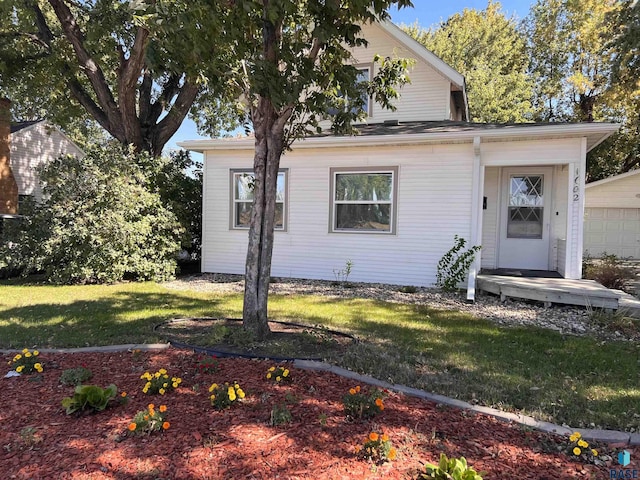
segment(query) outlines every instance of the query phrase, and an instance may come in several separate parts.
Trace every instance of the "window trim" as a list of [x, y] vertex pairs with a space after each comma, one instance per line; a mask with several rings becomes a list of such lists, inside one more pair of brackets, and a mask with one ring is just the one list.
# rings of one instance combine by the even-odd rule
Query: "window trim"
[[[355, 64], [353, 65], [357, 70], [362, 71], [366, 70], [368, 73], [368, 77], [367, 81], [371, 81], [373, 76], [373, 72], [374, 64], [372, 63], [364, 63], [360, 64]], [[368, 118], [373, 118], [373, 99], [369, 94], [367, 102], [367, 109], [366, 113]]]
[[[344, 234], [362, 234], [385, 235], [397, 235], [397, 229], [398, 180], [399, 166], [367, 166], [365, 167], [334, 167], [330, 168], [330, 197], [329, 220], [329, 233]], [[392, 184], [390, 218], [390, 231], [370, 230], [348, 229], [340, 229], [336, 228], [336, 212], [338, 204], [345, 204], [341, 202], [336, 203], [335, 198], [336, 178], [338, 174], [392, 174]], [[364, 201], [362, 202], [353, 202], [351, 203], [363, 204], [367, 203], [374, 204], [383, 202]]]
[[[255, 169], [249, 168], [240, 168], [238, 169], [230, 169], [229, 194], [230, 203], [229, 204], [229, 230], [248, 231], [249, 227], [235, 225], [236, 203], [250, 203], [248, 202], [236, 201], [235, 196], [235, 178], [237, 174], [253, 174]], [[283, 226], [282, 228], [274, 226], [274, 232], [288, 232], [289, 188], [289, 168], [279, 168], [278, 174], [284, 174], [284, 198], [283, 202], [276, 201], [276, 203], [283, 203]]]

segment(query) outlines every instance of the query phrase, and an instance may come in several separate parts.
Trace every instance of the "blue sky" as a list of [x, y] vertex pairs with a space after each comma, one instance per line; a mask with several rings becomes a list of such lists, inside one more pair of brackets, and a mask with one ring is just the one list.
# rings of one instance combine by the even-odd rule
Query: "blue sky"
[[[447, 19], [452, 15], [467, 8], [480, 10], [485, 8], [488, 0], [442, 0], [438, 1], [428, 0], [413, 0], [414, 8], [391, 12], [393, 21], [398, 24], [413, 24], [416, 20], [423, 27], [431, 26]], [[509, 16], [514, 16], [521, 19], [527, 15], [534, 0], [505, 0], [500, 2], [503, 10]], [[175, 142], [186, 140], [202, 138], [197, 132], [196, 126], [191, 120], [187, 119], [166, 146], [171, 149], [178, 148]]]

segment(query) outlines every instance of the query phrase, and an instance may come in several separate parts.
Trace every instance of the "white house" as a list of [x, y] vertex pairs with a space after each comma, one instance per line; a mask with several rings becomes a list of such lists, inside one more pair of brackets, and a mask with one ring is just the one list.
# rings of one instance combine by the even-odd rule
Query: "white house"
[[584, 249], [590, 256], [599, 257], [604, 253], [614, 254], [622, 258], [629, 258], [640, 259], [640, 169], [625, 173], [587, 184], [585, 191]]
[[[391, 23], [364, 26], [369, 47], [353, 49], [356, 64], [370, 70], [374, 54], [416, 58], [416, 64], [411, 73], [412, 83], [403, 87], [396, 112], [386, 111], [375, 105], [369, 107], [367, 122], [356, 136], [318, 136], [299, 141], [282, 158], [278, 197], [278, 217], [272, 267], [273, 276], [319, 279], [334, 279], [333, 271], [342, 268], [349, 259], [353, 265], [350, 280], [424, 286], [434, 285], [438, 260], [452, 247], [455, 234], [483, 248], [468, 277], [468, 299], [474, 299], [476, 275], [480, 268], [513, 268], [556, 271], [566, 278], [581, 278], [585, 154], [617, 129], [617, 124], [528, 124], [491, 125], [466, 123], [468, 111], [463, 77]], [[246, 175], [252, 171], [253, 138], [186, 141], [180, 146], [204, 153], [204, 181], [202, 271], [243, 274], [247, 244], [247, 226], [251, 197]]]
[[10, 164], [18, 187], [19, 203], [27, 197], [33, 196], [37, 200], [41, 199], [42, 194], [36, 170], [39, 165], [49, 162], [63, 154], [84, 156], [84, 152], [56, 127], [49, 125], [44, 121], [21, 122], [11, 125], [10, 148]]

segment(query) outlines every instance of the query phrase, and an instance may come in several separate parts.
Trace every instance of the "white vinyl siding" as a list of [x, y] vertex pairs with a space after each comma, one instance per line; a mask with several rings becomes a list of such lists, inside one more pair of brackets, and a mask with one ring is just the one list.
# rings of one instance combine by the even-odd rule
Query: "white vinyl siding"
[[585, 191], [585, 208], [599, 207], [606, 208], [640, 208], [640, 172], [638, 172], [600, 184], [591, 185], [587, 184]]
[[57, 130], [48, 128], [45, 123], [38, 123], [11, 134], [11, 167], [14, 174], [20, 195], [34, 195], [37, 201], [41, 199], [42, 194], [37, 175], [35, 170], [39, 165], [49, 162], [63, 154], [69, 154], [83, 156], [84, 154], [77, 146]]
[[[469, 144], [348, 149], [307, 149], [289, 152], [282, 159], [281, 167], [289, 169], [289, 215], [288, 230], [275, 238], [272, 267], [273, 276], [334, 280], [333, 270], [343, 268], [347, 260], [354, 262], [349, 280], [425, 286], [434, 285], [437, 262], [453, 244], [454, 235], [470, 238], [473, 147]], [[330, 217], [330, 168], [366, 167], [372, 169], [388, 167], [391, 158], [398, 167], [397, 220], [395, 235], [335, 235], [328, 231], [327, 222]], [[247, 231], [228, 229], [229, 186], [228, 170], [246, 165], [252, 157], [252, 151], [217, 151], [206, 153], [204, 178], [203, 247], [202, 271], [243, 274], [246, 256]]]

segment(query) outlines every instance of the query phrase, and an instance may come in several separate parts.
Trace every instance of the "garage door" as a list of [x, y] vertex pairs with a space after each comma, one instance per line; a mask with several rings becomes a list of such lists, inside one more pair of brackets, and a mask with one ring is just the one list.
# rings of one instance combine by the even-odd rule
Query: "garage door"
[[640, 260], [640, 209], [608, 208], [587, 208], [585, 212], [584, 233], [584, 249], [592, 256], [600, 256], [603, 251], [624, 258], [630, 257]]

